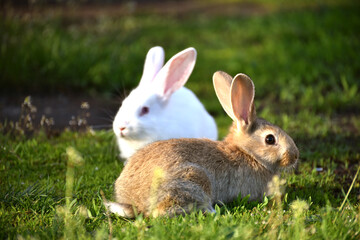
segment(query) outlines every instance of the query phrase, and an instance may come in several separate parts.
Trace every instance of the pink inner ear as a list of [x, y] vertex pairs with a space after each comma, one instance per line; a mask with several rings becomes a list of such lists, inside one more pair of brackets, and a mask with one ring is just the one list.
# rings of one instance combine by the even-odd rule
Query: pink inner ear
[[241, 115], [241, 117], [245, 122], [245, 124], [249, 124], [248, 119], [248, 115], [246, 111], [245, 110], [244, 108], [243, 111]]
[[185, 67], [184, 66], [189, 64], [187, 58], [186, 58], [182, 56], [173, 61], [169, 69], [170, 69], [168, 73], [169, 74], [165, 82], [164, 95], [168, 96], [180, 88], [184, 85], [187, 79], [187, 77], [191, 72], [189, 74], [189, 68]]
[[234, 79], [231, 88], [231, 99], [232, 107], [234, 114], [238, 120], [239, 121], [243, 121], [246, 125], [250, 124], [250, 114], [251, 114], [254, 95], [254, 87], [252, 81], [245, 74], [245, 76], [238, 74]]
[[251, 102], [247, 99], [249, 99], [249, 97], [244, 97], [246, 93], [244, 93], [243, 97], [242, 102], [243, 100], [242, 108], [241, 117], [245, 122], [245, 124], [249, 124], [249, 117], [250, 109], [251, 105], [250, 107]]
[[183, 86], [184, 86], [190, 75], [194, 67], [196, 58], [196, 51], [193, 49], [188, 50], [188, 49], [177, 54], [168, 61], [158, 74], [155, 81], [158, 85], [157, 84], [158, 93], [162, 96], [165, 101], [176, 91]]

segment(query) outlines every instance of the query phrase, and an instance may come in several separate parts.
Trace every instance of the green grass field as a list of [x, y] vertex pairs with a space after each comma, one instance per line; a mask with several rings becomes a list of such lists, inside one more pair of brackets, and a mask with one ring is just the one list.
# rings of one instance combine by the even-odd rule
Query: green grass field
[[121, 239], [360, 239], [360, 178], [358, 174], [360, 166], [360, 60], [360, 5], [355, 1], [296, 1], [292, 4], [279, 0], [270, 4], [266, 1], [255, 1], [261, 11], [247, 14], [216, 14], [192, 12], [180, 15], [128, 14], [118, 17], [102, 15], [91, 18], [73, 18], [60, 13], [25, 16], [9, 13], [0, 20], [0, 93], [40, 93], [54, 94], [60, 91], [71, 91], [110, 97], [136, 86], [141, 76], [144, 57], [150, 47], [161, 44], [166, 50], [166, 59], [190, 45], [198, 50], [197, 64], [187, 86], [194, 91], [217, 121], [221, 137], [225, 136], [231, 121], [224, 113], [215, 95], [211, 82], [212, 74], [219, 69], [234, 75], [239, 72], [249, 74], [256, 86], [256, 101], [258, 115], [280, 126], [291, 135], [299, 147], [301, 160], [296, 171], [282, 174], [279, 186], [279, 194], [259, 202], [249, 202], [246, 197], [216, 208], [216, 214], [194, 213], [173, 218], [144, 218], [140, 216], [133, 220], [125, 219], [112, 215], [108, 217], [102, 203], [101, 191], [107, 199], [112, 199], [114, 182], [124, 166], [118, 158], [118, 149], [111, 131], [62, 132], [59, 136], [47, 135], [49, 129], [42, 129], [31, 134], [22, 134], [21, 129], [33, 133], [24, 126], [19, 130], [9, 131], [10, 123], [1, 123], [0, 131], [0, 238], [40, 239], [102, 239], [112, 237]]

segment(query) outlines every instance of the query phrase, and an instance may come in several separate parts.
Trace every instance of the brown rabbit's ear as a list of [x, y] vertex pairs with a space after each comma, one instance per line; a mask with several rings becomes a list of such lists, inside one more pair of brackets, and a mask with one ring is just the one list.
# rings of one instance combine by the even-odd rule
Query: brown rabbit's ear
[[254, 104], [255, 89], [253, 81], [245, 74], [240, 73], [235, 76], [232, 82], [231, 87], [231, 103], [233, 115], [235, 116], [237, 124], [239, 130], [246, 130], [254, 122], [256, 118], [256, 114]]
[[214, 73], [213, 78], [213, 83], [215, 91], [216, 94], [223, 108], [228, 115], [229, 117], [233, 119], [233, 121], [237, 121], [237, 119], [233, 113], [230, 96], [230, 90], [232, 81], [232, 77], [228, 74], [224, 72], [220, 71], [218, 71]]

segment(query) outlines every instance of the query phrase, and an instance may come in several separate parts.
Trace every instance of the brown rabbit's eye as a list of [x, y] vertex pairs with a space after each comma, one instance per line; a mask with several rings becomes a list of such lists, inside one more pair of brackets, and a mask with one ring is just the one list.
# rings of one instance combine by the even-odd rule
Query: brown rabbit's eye
[[148, 113], [149, 113], [149, 108], [145, 106], [146, 107], [142, 107], [140, 114], [140, 116], [142, 116]]
[[271, 134], [270, 134], [266, 136], [265, 139], [266, 144], [272, 145], [275, 144], [275, 137]]

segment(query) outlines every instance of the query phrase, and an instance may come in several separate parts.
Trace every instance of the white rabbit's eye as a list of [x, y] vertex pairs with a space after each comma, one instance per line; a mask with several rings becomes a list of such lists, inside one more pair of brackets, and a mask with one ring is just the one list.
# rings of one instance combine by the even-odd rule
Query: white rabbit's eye
[[149, 113], [149, 107], [144, 106], [144, 108], [143, 106], [140, 112], [140, 116], [142, 116], [148, 113]]
[[266, 136], [265, 139], [266, 144], [270, 145], [274, 145], [276, 141], [274, 136], [271, 134], [270, 134]]

